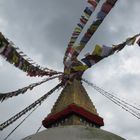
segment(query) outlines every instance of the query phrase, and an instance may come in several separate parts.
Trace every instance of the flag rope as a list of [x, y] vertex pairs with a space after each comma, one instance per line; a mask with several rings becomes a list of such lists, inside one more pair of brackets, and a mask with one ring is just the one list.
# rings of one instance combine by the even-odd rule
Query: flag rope
[[44, 95], [30, 105], [15, 115], [6, 121], [4, 123], [0, 124], [0, 129], [1, 131], [13, 123], [17, 120], [22, 116], [28, 112], [39, 104], [43, 104], [41, 103], [46, 100], [49, 95], [50, 95], [56, 90], [60, 87], [61, 87], [62, 83], [60, 83], [52, 89]]

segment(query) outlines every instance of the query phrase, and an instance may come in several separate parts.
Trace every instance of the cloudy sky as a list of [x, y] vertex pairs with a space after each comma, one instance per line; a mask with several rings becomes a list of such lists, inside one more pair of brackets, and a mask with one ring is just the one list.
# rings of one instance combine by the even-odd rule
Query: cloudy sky
[[[36, 62], [42, 66], [46, 66], [50, 68], [62, 71], [63, 69], [62, 59], [70, 37], [72, 32], [80, 17], [82, 12], [86, 5], [86, 0], [11, 0], [0, 0], [0, 31], [11, 40], [26, 54]], [[139, 93], [140, 89], [140, 49], [137, 45], [126, 47], [123, 51], [108, 58], [95, 65], [85, 73], [83, 77], [95, 83], [106, 90], [114, 93], [121, 97], [126, 98], [129, 103], [135, 103], [140, 104], [140, 97]], [[130, 36], [139, 33], [140, 25], [139, 10], [140, 4], [140, 0], [118, 0], [116, 6], [106, 18], [93, 37], [87, 45], [86, 49], [83, 50], [81, 57], [87, 52], [90, 52], [93, 48], [95, 44], [104, 44], [108, 45], [120, 43]], [[90, 88], [84, 84], [90, 97], [97, 109], [99, 114], [104, 118], [105, 126], [101, 128], [114, 133], [115, 133], [129, 140], [136, 140], [140, 139], [140, 121], [127, 112], [123, 110], [101, 95], [91, 88]], [[50, 89], [59, 82], [55, 80], [52, 82], [46, 83], [41, 86], [36, 88], [32, 91], [27, 92], [28, 94], [13, 98], [0, 104], [0, 123], [5, 121], [15, 114], [20, 111], [47, 92]], [[2, 93], [18, 89], [36, 81], [40, 81], [40, 78], [33, 78], [27, 77], [25, 73], [19, 70], [6, 62], [0, 56], [0, 91]], [[47, 116], [60, 93], [60, 91], [55, 93], [51, 96], [24, 123], [8, 140], [18, 140], [27, 136], [35, 133], [41, 124], [42, 119]], [[4, 130], [0, 134], [0, 140], [4, 139], [11, 131], [25, 116], [24, 115], [21, 119]], [[92, 22], [94, 15], [88, 23]]]

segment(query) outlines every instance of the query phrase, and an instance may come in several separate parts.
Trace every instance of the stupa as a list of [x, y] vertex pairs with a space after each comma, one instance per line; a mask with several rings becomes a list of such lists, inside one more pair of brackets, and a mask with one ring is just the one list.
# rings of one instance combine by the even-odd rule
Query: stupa
[[125, 139], [120, 137], [114, 134], [101, 129], [101, 126], [104, 126], [103, 118], [100, 117], [96, 109], [88, 95], [80, 80], [74, 79], [72, 83], [65, 86], [53, 107], [50, 114], [42, 121], [43, 126], [48, 129], [43, 131], [25, 138], [22, 140], [123, 140]]

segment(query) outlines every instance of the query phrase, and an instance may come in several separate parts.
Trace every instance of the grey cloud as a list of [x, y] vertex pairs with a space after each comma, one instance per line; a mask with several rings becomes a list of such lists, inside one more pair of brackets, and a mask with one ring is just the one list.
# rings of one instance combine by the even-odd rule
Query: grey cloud
[[[79, 19], [82, 12], [85, 6], [85, 1], [77, 0], [37, 0], [0, 0], [0, 18], [6, 24], [2, 27], [0, 23], [0, 28], [8, 38], [17, 44], [27, 55], [29, 54], [31, 58], [35, 59], [42, 64], [58, 70], [62, 69], [62, 60], [64, 53], [66, 47], [72, 32]], [[139, 48], [135, 48], [136, 52], [128, 48], [121, 52], [102, 61], [87, 71], [84, 76], [89, 80], [104, 88], [120, 95], [126, 95], [124, 96], [134, 101], [139, 102], [139, 97], [138, 93], [139, 89], [139, 72], [131, 73], [131, 70], [126, 72], [124, 66], [134, 55], [138, 61], [139, 59]], [[126, 0], [122, 1], [118, 1], [116, 7], [112, 10], [82, 53], [86, 53], [87, 51], [91, 51], [96, 43], [110, 45], [119, 43], [129, 36], [139, 32], [139, 17], [138, 19], [140, 0], [133, 0], [133, 2]], [[140, 129], [139, 121], [108, 100], [97, 93], [87, 86], [85, 86], [89, 94], [99, 113], [103, 117], [106, 125], [104, 129], [118, 134], [130, 140], [136, 140], [140, 138], [138, 130]], [[58, 82], [45, 84], [30, 93], [5, 102], [0, 107], [2, 115], [0, 116], [0, 120], [3, 121], [18, 112], [45, 93]], [[31, 83], [38, 80], [38, 79], [26, 77], [23, 73], [3, 61], [3, 64], [0, 68], [0, 87], [1, 91], [10, 91]], [[20, 139], [35, 132], [39, 126], [43, 118], [49, 113], [52, 106], [60, 93], [55, 93], [40, 107], [38, 111], [30, 117], [24, 125], [11, 136], [11, 140]], [[4, 138], [20, 121], [19, 121], [2, 132], [2, 138]], [[108, 112], [113, 116], [110, 118], [105, 114]], [[138, 63], [134, 62], [133, 68], [136, 64], [139, 69]], [[37, 58], [40, 54], [41, 59]], [[129, 66], [125, 67], [129, 69]]]

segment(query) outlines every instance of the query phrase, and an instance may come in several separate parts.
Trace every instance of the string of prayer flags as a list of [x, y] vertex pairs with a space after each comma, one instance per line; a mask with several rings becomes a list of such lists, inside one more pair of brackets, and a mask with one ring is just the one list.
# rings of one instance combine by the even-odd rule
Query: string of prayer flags
[[89, 67], [90, 67], [104, 58], [110, 55], [112, 51], [112, 47], [104, 46], [106, 45], [100, 46], [101, 45], [96, 45], [92, 53], [93, 54], [90, 54], [86, 55], [86, 57], [82, 59], [81, 60]]
[[64, 67], [64, 77], [66, 78], [63, 78], [63, 83], [66, 84], [67, 82], [68, 81], [74, 80], [72, 79], [75, 78], [77, 79], [82, 76], [83, 72], [88, 69], [88, 66], [87, 65], [83, 65], [80, 61], [78, 61], [76, 57], [75, 59], [73, 58], [74, 59], [70, 62], [72, 62], [70, 66], [69, 67], [65, 66], [67, 67]]
[[[138, 34], [130, 38], [127, 38], [126, 41], [117, 45], [113, 45], [113, 47], [109, 47], [105, 45], [101, 46], [100, 45], [96, 45], [92, 53], [90, 54], [88, 54], [84, 57], [86, 58], [81, 59], [83, 63], [84, 62], [88, 67], [90, 67], [98, 62], [104, 58], [109, 56], [115, 53], [115, 52], [119, 52], [120, 51], [127, 45], [133, 45], [135, 42], [137, 38], [140, 34]], [[139, 41], [136, 42], [140, 43], [140, 39]]]
[[101, 0], [90, 0], [86, 1], [89, 3], [89, 6], [86, 7], [81, 17], [79, 22], [73, 32], [70, 40], [68, 44], [68, 48], [67, 48], [64, 58], [64, 62], [68, 56], [69, 57], [68, 55], [69, 53], [69, 48], [73, 47], [74, 44], [82, 31], [88, 21], [92, 14], [95, 10], [97, 6], [100, 1]]
[[[68, 45], [68, 47], [65, 55], [64, 64], [67, 68], [66, 67], [65, 71], [72, 73], [70, 72], [73, 67], [73, 58], [77, 57], [81, 51], [85, 46], [95, 32], [98, 28], [99, 26], [103, 21], [106, 16], [115, 4], [117, 0], [115, 0], [111, 3], [106, 0], [106, 2], [102, 5], [101, 9], [97, 15], [97, 19], [94, 21], [93, 22], [90, 27], [85, 34], [81, 40], [79, 44], [80, 45], [72, 46], [75, 42], [76, 41], [72, 40], [74, 42], [72, 42], [73, 44], [72, 45]], [[103, 57], [104, 56], [96, 55], [90, 55], [83, 59], [83, 62], [86, 62], [86, 64], [89, 68], [90, 67], [94, 64], [101, 60]], [[80, 35], [77, 33], [80, 33], [80, 25], [73, 34], [75, 36], [71, 39], [76, 39], [75, 34]], [[83, 23], [87, 20], [83, 19], [85, 20], [80, 20], [82, 24], [85, 24]], [[86, 9], [85, 12], [86, 10], [86, 15], [91, 13]], [[107, 51], [103, 49], [103, 54], [107, 53]], [[91, 3], [91, 1], [89, 1], [91, 0], [87, 1]], [[81, 29], [82, 31], [82, 28]], [[95, 51], [94, 52], [95, 54]]]
[[53, 76], [55, 77], [47, 78], [45, 79], [39, 82], [38, 82], [31, 84], [30, 85], [23, 88], [19, 89], [18, 90], [6, 93], [0, 93], [0, 101], [2, 102], [7, 99], [10, 98], [11, 98], [15, 96], [19, 96], [17, 95], [23, 94], [27, 92], [27, 90], [32, 90], [33, 88], [38, 86], [48, 81], [52, 80], [56, 78], [59, 78], [61, 76]]
[[84, 71], [88, 69], [89, 67], [87, 65], [83, 65], [80, 61], [76, 60], [78, 61], [73, 62], [71, 66], [72, 67], [65, 67], [64, 70], [64, 76], [63, 74], [61, 79], [64, 86], [67, 84], [72, 84], [72, 82], [74, 79], [81, 80], [81, 76], [83, 75]]
[[18, 48], [15, 48], [12, 42], [8, 41], [9, 40], [5, 38], [2, 34], [1, 32], [0, 34], [0, 55], [2, 55], [6, 60], [7, 61], [12, 64], [16, 67], [25, 72], [27, 72], [27, 75], [32, 76], [50, 76], [55, 75], [60, 73], [61, 72], [57, 72], [53, 70], [47, 68], [47, 71], [45, 70], [46, 68], [41, 68], [41, 66], [37, 65], [38, 64], [34, 65], [33, 66], [34, 62], [28, 62], [32, 60], [23, 58], [28, 55], [23, 54], [23, 52], [17, 52]]
[[0, 125], [0, 131], [1, 131], [5, 128], [12, 124], [13, 123], [28, 112], [32, 109], [36, 107], [38, 106], [36, 105], [41, 105], [43, 101], [45, 101], [47, 98], [49, 96], [55, 91], [59, 89], [62, 85], [62, 83], [60, 83], [57, 85], [52, 89], [41, 97], [31, 104], [21, 111], [6, 121], [1, 124]]
[[78, 32], [79, 30], [78, 34], [79, 32], [78, 36], [75, 37], [75, 39], [74, 43], [70, 44], [73, 46], [73, 45], [81, 32], [84, 27], [92, 14], [96, 8], [99, 2], [100, 1], [92, 0], [88, 0], [88, 2], [90, 5], [85, 8], [84, 12], [81, 17], [80, 20], [80, 21], [77, 25], [77, 26], [74, 31], [75, 33], [77, 28], [79, 29]]
[[113, 45], [113, 52], [112, 52], [113, 54], [116, 50], [117, 52], [122, 50], [126, 45], [131, 46], [129, 45], [134, 45], [135, 42], [138, 36], [140, 36], [140, 34], [137, 34], [132, 37], [127, 38], [126, 41], [117, 45]]
[[[90, 39], [96, 31], [101, 23], [102, 23], [105, 18], [109, 13], [110, 11], [114, 6], [117, 1], [118, 0], [109, 1], [111, 0], [106, 0], [101, 7], [101, 8], [96, 17], [96, 20], [94, 20], [90, 27], [87, 29], [87, 31], [82, 38], [78, 46], [75, 47], [76, 52], [77, 50], [77, 55], [79, 54], [86, 45]], [[80, 46], [82, 47], [79, 47]]]
[[101, 9], [97, 15], [97, 19], [104, 19], [105, 17], [110, 11], [117, 1], [118, 0], [106, 0], [106, 2], [102, 5]]

